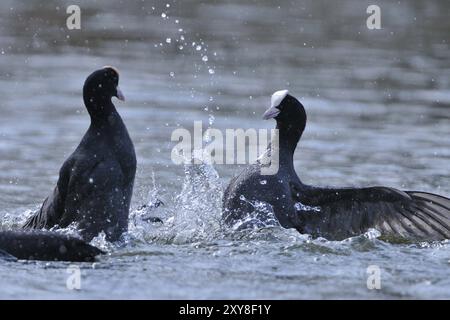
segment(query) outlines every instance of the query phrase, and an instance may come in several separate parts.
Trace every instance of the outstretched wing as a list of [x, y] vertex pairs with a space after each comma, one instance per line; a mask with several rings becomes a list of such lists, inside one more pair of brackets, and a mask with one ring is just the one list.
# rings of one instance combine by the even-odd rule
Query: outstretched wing
[[63, 165], [60, 170], [59, 177], [56, 187], [54, 189], [52, 194], [45, 199], [39, 211], [35, 213], [27, 220], [23, 226], [24, 229], [35, 229], [50, 228], [59, 223], [60, 220], [64, 212], [64, 206], [69, 184], [73, 163], [72, 159], [68, 159]]
[[361, 234], [373, 228], [381, 232], [382, 236], [388, 239], [395, 239], [399, 238], [418, 241], [423, 240], [428, 241], [450, 239], [450, 199], [437, 195], [423, 192], [409, 191], [404, 192], [396, 189], [384, 187], [331, 189], [327, 188], [310, 188], [302, 189], [291, 186], [294, 200], [298, 202], [296, 206], [297, 210], [296, 223], [297, 229], [301, 232], [324, 237], [331, 240], [339, 240]]

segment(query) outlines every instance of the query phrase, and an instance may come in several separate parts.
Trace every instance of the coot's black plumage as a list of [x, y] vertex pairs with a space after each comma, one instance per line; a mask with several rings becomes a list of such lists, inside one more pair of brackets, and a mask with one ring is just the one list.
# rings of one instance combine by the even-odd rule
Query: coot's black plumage
[[91, 119], [91, 124], [78, 147], [65, 162], [60, 170], [58, 182], [53, 192], [44, 202], [40, 210], [25, 223], [24, 228], [31, 229], [51, 228], [55, 226], [66, 227], [75, 222], [83, 238], [89, 241], [101, 232], [105, 233], [108, 240], [113, 241], [117, 240], [123, 232], [127, 230], [129, 210], [136, 168], [136, 159], [134, 147], [127, 130], [121, 118], [111, 100], [113, 96], [123, 100], [123, 96], [118, 87], [119, 75], [116, 69], [112, 67], [105, 67], [92, 73], [85, 82], [83, 89], [84, 102]]
[[14, 257], [18, 259], [29, 260], [60, 261], [68, 261], [77, 262], [94, 261], [97, 255], [104, 254], [101, 250], [86, 243], [82, 240], [77, 238], [52, 232], [44, 231], [35, 230], [31, 231], [4, 231], [0, 232], [0, 256], [8, 260]]
[[17, 258], [13, 256], [7, 252], [3, 250], [0, 249], [0, 260], [7, 261], [17, 261]]
[[[306, 113], [300, 102], [285, 90], [276, 92], [272, 97], [272, 106], [264, 115], [265, 119], [276, 118], [279, 140], [279, 171], [273, 175], [261, 175], [261, 169], [264, 165], [261, 161], [248, 167], [231, 181], [225, 192], [223, 202], [223, 218], [229, 225], [233, 225], [258, 211], [257, 201], [269, 204], [281, 225], [287, 228], [296, 228], [299, 232], [324, 237], [330, 240], [339, 240], [364, 233], [371, 228], [377, 229], [385, 238], [405, 238], [413, 241], [450, 239], [450, 199], [431, 193], [412, 191], [402, 191], [387, 187], [349, 188], [324, 188], [309, 186], [302, 183], [296, 173], [293, 164], [293, 155], [306, 124]], [[266, 155], [271, 162], [272, 154], [277, 148], [270, 146]]]

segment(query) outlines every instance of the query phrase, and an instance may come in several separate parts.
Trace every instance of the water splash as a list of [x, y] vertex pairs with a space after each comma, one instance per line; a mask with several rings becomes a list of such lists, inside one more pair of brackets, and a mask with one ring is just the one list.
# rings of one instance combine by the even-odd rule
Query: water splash
[[381, 232], [373, 228], [370, 228], [368, 231], [363, 234], [363, 236], [370, 240], [378, 238], [381, 236]]
[[213, 237], [221, 228], [221, 204], [223, 193], [222, 185], [217, 172], [213, 166], [204, 161], [200, 164], [190, 164], [185, 166], [185, 177], [181, 192], [176, 197], [174, 203], [174, 213], [173, 218], [170, 222], [173, 226], [177, 233], [176, 236], [177, 241], [202, 240]]
[[[209, 44], [196, 32], [189, 32], [189, 25], [184, 26], [183, 22], [180, 18], [172, 19], [169, 13], [171, 6], [166, 6], [162, 9], [161, 18], [167, 26], [168, 33], [153, 46], [156, 48], [161, 48], [161, 50], [174, 50], [179, 54], [183, 56], [188, 55], [194, 57], [192, 75], [193, 79], [200, 79], [199, 75], [204, 74], [208, 76], [211, 91], [216, 91], [217, 96], [221, 93], [216, 89], [217, 85], [217, 74], [218, 69], [216, 63], [218, 55], [217, 51], [209, 50]], [[217, 105], [213, 106], [211, 104], [211, 108], [206, 108], [210, 116], [214, 113], [214, 107], [218, 111], [221, 107]], [[169, 71], [170, 80], [177, 81], [174, 70]], [[215, 99], [211, 96], [208, 103], [213, 104]], [[202, 87], [205, 85], [202, 82]]]
[[12, 212], [6, 212], [2, 214], [0, 214], [0, 230], [4, 230], [19, 229], [28, 219], [30, 217], [39, 209], [37, 207], [33, 209], [19, 209], [15, 210]]
[[296, 202], [294, 206], [296, 210], [300, 211], [313, 212], [320, 212], [321, 210], [322, 209], [318, 206], [311, 206], [305, 205], [300, 202]]
[[106, 238], [106, 234], [102, 231], [100, 234], [95, 237], [91, 240], [90, 244], [104, 251], [105, 252], [110, 253], [114, 251], [119, 248], [119, 247], [124, 245], [130, 241], [130, 239], [127, 239], [127, 234], [124, 234], [123, 237], [124, 238], [122, 242], [110, 243]]
[[232, 230], [237, 231], [247, 229], [255, 230], [258, 229], [274, 227], [281, 227], [274, 213], [273, 207], [268, 203], [261, 201], [251, 201], [246, 199], [242, 194], [239, 199], [249, 204], [253, 207], [253, 211], [249, 213], [244, 217], [240, 219], [232, 226]]

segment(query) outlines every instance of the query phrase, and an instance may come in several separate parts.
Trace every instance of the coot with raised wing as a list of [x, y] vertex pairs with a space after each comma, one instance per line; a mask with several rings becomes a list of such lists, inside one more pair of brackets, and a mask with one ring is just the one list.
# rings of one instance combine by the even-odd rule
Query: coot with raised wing
[[[267, 151], [264, 160], [248, 167], [236, 177], [232, 179], [225, 192], [223, 200], [223, 218], [227, 224], [235, 226], [248, 226], [253, 224], [242, 224], [241, 221], [251, 221], [248, 217], [256, 216], [269, 219], [269, 214], [274, 214], [281, 226], [288, 228], [295, 228], [301, 233], [310, 234], [315, 237], [321, 236], [330, 240], [339, 240], [362, 234], [372, 228], [377, 230], [387, 239], [406, 239], [416, 241], [450, 239], [450, 199], [432, 193], [413, 191], [403, 191], [388, 187], [346, 188], [328, 188], [316, 187], [303, 184], [295, 172], [293, 161], [294, 152], [304, 130], [307, 118], [303, 105], [286, 90], [273, 93], [271, 107], [264, 113], [263, 119], [276, 119], [277, 143], [272, 142]], [[279, 169], [275, 175], [263, 175], [260, 170], [265, 166], [274, 165], [270, 162], [277, 160]]]

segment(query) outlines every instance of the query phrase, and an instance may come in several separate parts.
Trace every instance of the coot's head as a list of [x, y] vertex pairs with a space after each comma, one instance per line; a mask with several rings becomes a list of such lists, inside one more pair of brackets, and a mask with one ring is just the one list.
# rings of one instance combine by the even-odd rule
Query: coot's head
[[100, 103], [106, 101], [111, 100], [112, 97], [116, 97], [124, 102], [125, 98], [120, 89], [118, 85], [119, 79], [119, 73], [117, 69], [110, 66], [106, 66], [101, 69], [94, 71], [86, 80], [83, 89], [84, 98], [89, 100], [85, 102], [91, 103], [95, 102]]
[[294, 97], [289, 94], [288, 90], [281, 90], [274, 93], [271, 98], [271, 105], [269, 109], [262, 115], [265, 120], [274, 118], [277, 122], [277, 127], [281, 129], [291, 129], [303, 131], [305, 127], [307, 118], [305, 110], [302, 104]]

